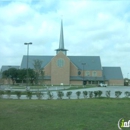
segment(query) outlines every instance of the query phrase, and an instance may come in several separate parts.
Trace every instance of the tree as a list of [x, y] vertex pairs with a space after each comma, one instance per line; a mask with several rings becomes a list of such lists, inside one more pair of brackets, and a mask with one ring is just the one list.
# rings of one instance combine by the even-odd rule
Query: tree
[[[10, 69], [3, 71], [2, 76], [4, 78], [11, 78], [11, 79], [14, 85], [15, 81], [17, 84], [17, 82], [22, 83], [27, 80], [25, 80], [27, 77], [27, 69], [22, 69], [10, 68]], [[33, 69], [28, 69], [29, 79], [32, 84], [33, 82], [35, 77], [35, 73]]]
[[102, 93], [103, 92], [99, 90], [98, 93], [98, 97], [101, 97]]
[[83, 95], [85, 99], [86, 98], [88, 93], [87, 91], [83, 91]]
[[42, 65], [43, 61], [37, 59], [36, 61], [35, 59], [33, 64], [35, 71], [34, 69], [35, 73], [35, 83], [38, 84], [38, 80], [40, 79], [40, 75], [42, 80], [44, 79], [44, 73]]
[[77, 98], [78, 100], [79, 98], [79, 97], [81, 93], [82, 92], [78, 91], [76, 92]]
[[28, 91], [27, 91], [26, 95], [27, 93], [27, 98], [30, 99], [32, 98], [32, 92]]
[[92, 98], [93, 96], [93, 91], [89, 91], [89, 98]]
[[118, 97], [123, 93], [120, 91], [115, 91], [115, 94], [116, 98], [120, 98]]
[[17, 78], [18, 78], [18, 69], [14, 68], [10, 68], [10, 69], [3, 71], [2, 76], [2, 78], [10, 78], [12, 80], [13, 84], [15, 83]]
[[95, 99], [98, 95], [98, 91], [94, 91], [94, 93]]
[[48, 97], [48, 99], [53, 99], [53, 92], [52, 94], [49, 90], [47, 93]]
[[31, 84], [33, 84], [33, 80], [34, 81], [36, 76], [35, 75], [35, 71], [32, 69], [28, 69], [29, 80]]
[[58, 98], [61, 99], [63, 99], [61, 98], [65, 95], [64, 94], [62, 91], [58, 91], [57, 94]]
[[72, 92], [70, 91], [66, 93], [66, 96], [70, 99]]
[[124, 92], [127, 98], [130, 96], [130, 92], [129, 91], [125, 91], [127, 92]]
[[37, 90], [36, 95], [38, 99], [42, 99], [43, 93], [39, 91], [38, 92]]
[[20, 99], [21, 95], [21, 91], [15, 91], [15, 95], [16, 94], [18, 99]]
[[0, 98], [2, 98], [4, 94], [4, 91], [0, 90]]
[[18, 69], [18, 74], [19, 82], [22, 83], [25, 81], [26, 81], [27, 69], [20, 69], [19, 71]]
[[109, 90], [110, 91], [106, 91], [106, 97], [109, 98], [110, 98], [111, 91]]
[[9, 99], [11, 95], [11, 90], [7, 90], [6, 92]]

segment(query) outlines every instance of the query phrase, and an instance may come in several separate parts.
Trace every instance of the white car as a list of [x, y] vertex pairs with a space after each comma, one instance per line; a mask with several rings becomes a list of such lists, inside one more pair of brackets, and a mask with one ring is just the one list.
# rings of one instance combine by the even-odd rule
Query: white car
[[100, 83], [99, 86], [102, 87], [107, 87], [107, 84]]

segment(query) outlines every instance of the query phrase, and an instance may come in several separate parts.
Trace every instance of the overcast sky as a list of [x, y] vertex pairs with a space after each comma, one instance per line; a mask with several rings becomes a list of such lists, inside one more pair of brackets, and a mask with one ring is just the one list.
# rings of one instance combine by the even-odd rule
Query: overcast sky
[[53, 55], [57, 54], [53, 51], [59, 47], [60, 25], [61, 15], [63, 19], [64, 31], [64, 37], [65, 49], [68, 49], [68, 55], [95, 56], [100, 56], [101, 60], [102, 66], [120, 66], [124, 77], [130, 76], [130, 58], [130, 0], [109, 0], [105, 1], [93, 0], [8, 0], [0, 1], [0, 67], [3, 65], [21, 65], [22, 58], [27, 52], [27, 46], [24, 45], [25, 42], [30, 42], [34, 43], [30, 46], [29, 53], [31, 55]]

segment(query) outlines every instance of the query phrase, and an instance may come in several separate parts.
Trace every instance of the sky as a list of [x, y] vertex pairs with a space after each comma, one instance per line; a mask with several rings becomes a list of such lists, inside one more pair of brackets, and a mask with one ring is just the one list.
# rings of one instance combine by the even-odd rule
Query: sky
[[55, 49], [58, 49], [59, 46], [60, 28], [61, 19], [63, 19], [64, 33], [64, 43], [65, 49], [69, 49], [67, 55], [72, 56], [80, 55], [81, 56], [100, 56], [102, 66], [106, 67], [108, 66], [113, 67], [121, 67], [122, 73], [124, 77], [130, 78], [130, 0], [1, 0], [0, 3], [0, 68], [4, 65], [21, 65], [22, 57], [27, 54], [27, 46], [24, 45], [25, 42], [32, 42], [33, 44], [29, 46], [29, 55], [50, 55], [55, 56], [56, 54]]

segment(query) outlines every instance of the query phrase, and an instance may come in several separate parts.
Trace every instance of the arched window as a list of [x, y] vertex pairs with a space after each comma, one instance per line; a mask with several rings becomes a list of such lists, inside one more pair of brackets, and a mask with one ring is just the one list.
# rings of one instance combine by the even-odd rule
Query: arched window
[[97, 76], [97, 72], [95, 71], [93, 71], [92, 74], [93, 77]]
[[90, 76], [90, 71], [86, 71], [85, 76]]
[[64, 60], [61, 58], [57, 60], [57, 63], [58, 67], [63, 67], [64, 65]]

